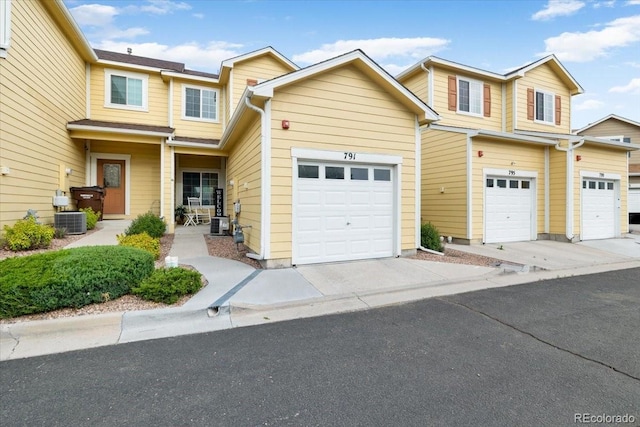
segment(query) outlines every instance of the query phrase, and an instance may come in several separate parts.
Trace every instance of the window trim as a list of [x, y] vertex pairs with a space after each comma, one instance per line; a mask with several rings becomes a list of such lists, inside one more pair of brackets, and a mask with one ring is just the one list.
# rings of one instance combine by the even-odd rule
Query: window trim
[[[555, 105], [556, 93], [536, 88], [534, 88], [534, 122], [546, 125], [556, 126], [556, 112]], [[551, 120], [549, 121], [538, 119], [537, 115], [538, 99], [537, 94], [540, 93], [544, 96], [551, 96], [551, 99], [549, 107], [551, 110]], [[546, 106], [547, 105], [543, 104], [543, 118], [545, 114], [544, 114]]]
[[[484, 117], [484, 82], [479, 80], [460, 76], [456, 76], [456, 87], [457, 91], [456, 98], [456, 113], [463, 114], [478, 117]], [[460, 108], [461, 104], [460, 99], [461, 92], [460, 87], [460, 81], [464, 81], [469, 83], [469, 111], [461, 110]], [[471, 111], [472, 100], [471, 95], [472, 91], [471, 90], [472, 84], [478, 85], [479, 89], [480, 108], [479, 112], [475, 112]]]
[[[104, 108], [112, 108], [128, 110], [148, 112], [148, 85], [149, 75], [144, 74], [112, 69], [104, 69], [105, 75]], [[125, 104], [116, 104], [111, 102], [111, 76], [116, 76], [140, 80], [142, 81], [142, 106], [138, 106]]]
[[[182, 84], [182, 88], [181, 93], [182, 93], [181, 110], [181, 117], [183, 120], [203, 122], [214, 123], [219, 123], [220, 90], [217, 88], [187, 84]], [[215, 93], [215, 118], [213, 119], [199, 117], [192, 117], [186, 115], [186, 89], [194, 89], [202, 91], [204, 90], [211, 91]], [[200, 114], [202, 117], [202, 107], [200, 110]], [[202, 95], [201, 97], [201, 108], [202, 106]]]
[[10, 46], [11, 34], [11, 0], [0, 0], [0, 58], [6, 58], [8, 50]]

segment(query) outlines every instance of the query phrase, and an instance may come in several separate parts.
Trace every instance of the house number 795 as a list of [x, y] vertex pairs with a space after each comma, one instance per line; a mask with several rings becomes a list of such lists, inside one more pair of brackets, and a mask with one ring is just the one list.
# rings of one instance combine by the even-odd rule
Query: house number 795
[[344, 159], [347, 160], [355, 160], [356, 158], [356, 153], [352, 152], [344, 152]]

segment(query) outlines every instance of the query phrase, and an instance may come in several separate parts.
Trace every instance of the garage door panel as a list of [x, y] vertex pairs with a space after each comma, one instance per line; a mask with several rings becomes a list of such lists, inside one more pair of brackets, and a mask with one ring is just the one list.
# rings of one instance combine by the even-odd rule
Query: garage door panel
[[[304, 162], [304, 165], [317, 165], [318, 169], [317, 177], [297, 178], [296, 225], [294, 240], [297, 249], [294, 261], [299, 264], [393, 256], [394, 226], [394, 185], [392, 179], [391, 169], [364, 165], [324, 165], [319, 162]], [[326, 179], [327, 176], [333, 176], [336, 168], [344, 169], [343, 179]], [[375, 180], [374, 169], [382, 169], [384, 174], [378, 173], [378, 178], [383, 180]], [[326, 167], [333, 167], [328, 175]]]
[[314, 231], [314, 232], [320, 228], [322, 220], [318, 215], [314, 217], [303, 217], [299, 219], [298, 224], [298, 232]]
[[581, 239], [586, 240], [611, 238], [616, 236], [615, 228], [616, 196], [615, 187], [613, 181], [609, 181], [598, 179], [583, 179], [582, 186], [582, 208]]
[[337, 216], [326, 216], [324, 220], [324, 231], [328, 232], [335, 231], [342, 231], [346, 228], [347, 220], [346, 216], [342, 215]]
[[533, 210], [533, 194], [531, 190], [531, 179], [524, 178], [514, 179], [508, 179], [488, 176], [485, 183], [485, 242], [490, 243], [522, 241], [531, 240], [531, 233]]

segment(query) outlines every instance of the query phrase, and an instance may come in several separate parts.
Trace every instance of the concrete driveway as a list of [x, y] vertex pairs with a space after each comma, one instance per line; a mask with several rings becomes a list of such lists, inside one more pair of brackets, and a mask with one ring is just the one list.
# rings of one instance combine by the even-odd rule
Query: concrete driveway
[[500, 243], [477, 245], [464, 245], [448, 244], [448, 248], [496, 258], [512, 263], [526, 265], [545, 270], [562, 270], [606, 264], [613, 264], [637, 260], [640, 261], [640, 234], [628, 234], [621, 238], [586, 241], [575, 243], [568, 243], [546, 240], [542, 240], [526, 242]]

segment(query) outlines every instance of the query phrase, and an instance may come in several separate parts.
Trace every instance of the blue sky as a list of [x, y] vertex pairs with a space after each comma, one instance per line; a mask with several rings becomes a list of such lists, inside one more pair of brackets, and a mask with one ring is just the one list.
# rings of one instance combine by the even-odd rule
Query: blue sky
[[609, 114], [616, 114], [640, 122], [640, 0], [448, 1], [360, 1], [176, 0], [64, 0], [92, 47], [125, 53], [128, 46], [137, 55], [184, 62], [190, 69], [217, 73], [222, 60], [270, 45], [301, 67], [359, 48], [394, 75], [430, 55], [502, 74], [553, 52], [585, 90], [584, 94], [573, 97], [572, 128], [580, 128]]

